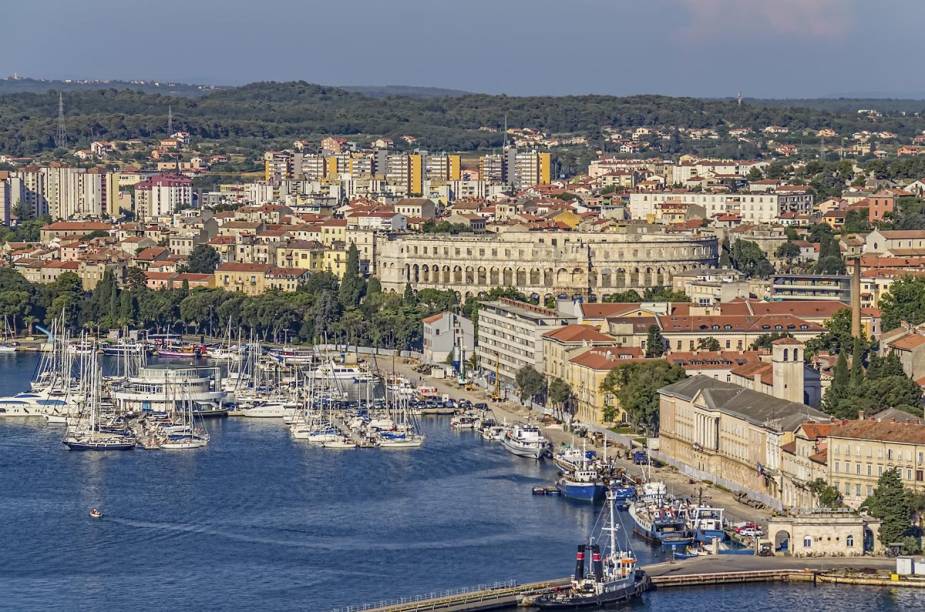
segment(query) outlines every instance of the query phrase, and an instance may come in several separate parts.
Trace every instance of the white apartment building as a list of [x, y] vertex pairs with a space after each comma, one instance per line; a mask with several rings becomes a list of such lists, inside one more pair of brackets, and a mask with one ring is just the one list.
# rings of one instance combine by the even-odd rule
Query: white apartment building
[[137, 218], [141, 220], [171, 214], [185, 208], [192, 206], [192, 180], [184, 176], [174, 175], [158, 175], [135, 184], [135, 210]]
[[575, 322], [575, 318], [546, 308], [505, 298], [495, 301], [482, 302], [478, 315], [478, 352], [480, 368], [491, 376], [496, 374], [503, 388], [513, 389], [517, 372], [525, 366], [532, 366], [541, 374], [544, 370], [543, 334], [563, 325]]
[[658, 206], [667, 203], [691, 204], [703, 207], [708, 218], [721, 214], [732, 214], [740, 216], [745, 223], [770, 223], [779, 217], [781, 213], [792, 212], [799, 214], [810, 214], [813, 204], [813, 195], [803, 192], [771, 193], [705, 193], [669, 191], [631, 193], [629, 209], [633, 219], [654, 220]]

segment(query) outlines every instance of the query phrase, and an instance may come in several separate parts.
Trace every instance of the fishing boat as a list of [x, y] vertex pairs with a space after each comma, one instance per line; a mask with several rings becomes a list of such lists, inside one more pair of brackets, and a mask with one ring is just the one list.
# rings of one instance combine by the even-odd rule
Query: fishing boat
[[651, 543], [670, 548], [683, 548], [690, 544], [694, 541], [693, 535], [688, 529], [683, 511], [676, 502], [673, 502], [666, 497], [653, 501], [642, 498], [630, 505], [629, 513], [635, 524], [634, 532], [641, 537]]
[[592, 451], [588, 451], [573, 446], [569, 446], [561, 449], [554, 454], [553, 459], [554, 464], [561, 470], [566, 472], [575, 470], [586, 463], [589, 460], [593, 459], [596, 454]]
[[649, 588], [650, 581], [647, 575], [638, 568], [636, 557], [631, 550], [624, 550], [620, 547], [617, 536], [618, 528], [615, 509], [615, 497], [609, 491], [602, 515], [603, 522], [599, 540], [604, 542], [604, 549], [591, 537], [588, 544], [579, 544], [576, 556], [575, 572], [568, 586], [520, 603], [542, 609], [559, 610], [582, 609], [605, 609], [619, 606], [639, 596]]
[[559, 478], [556, 485], [562, 496], [579, 501], [595, 502], [602, 496], [607, 489], [601, 480], [596, 470], [587, 468], [578, 469], [566, 474]]
[[451, 427], [458, 430], [471, 429], [478, 429], [481, 422], [481, 415], [471, 412], [467, 412], [462, 414], [452, 417], [450, 423]]
[[687, 508], [686, 524], [689, 531], [693, 533], [695, 540], [702, 543], [709, 543], [716, 539], [720, 541], [725, 540], [726, 536], [724, 529], [724, 518], [723, 520], [724, 509], [715, 507], [698, 505]]
[[530, 424], [518, 424], [505, 433], [501, 440], [505, 448], [514, 455], [535, 459], [539, 459], [548, 453], [548, 441], [542, 435], [538, 427]]

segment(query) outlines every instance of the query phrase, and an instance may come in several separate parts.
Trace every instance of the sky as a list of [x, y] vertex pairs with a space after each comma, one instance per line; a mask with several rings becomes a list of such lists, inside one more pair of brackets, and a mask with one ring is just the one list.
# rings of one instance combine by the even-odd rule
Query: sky
[[657, 94], [720, 97], [730, 96], [796, 98], [854, 95], [925, 97], [925, 82], [917, 77], [925, 40], [918, 31], [925, 22], [925, 0], [205, 0], [3, 0], [3, 34], [0, 38], [0, 75], [19, 74], [39, 78], [145, 79], [225, 85], [271, 80], [299, 80], [332, 85], [415, 85], [514, 95], [615, 94]]

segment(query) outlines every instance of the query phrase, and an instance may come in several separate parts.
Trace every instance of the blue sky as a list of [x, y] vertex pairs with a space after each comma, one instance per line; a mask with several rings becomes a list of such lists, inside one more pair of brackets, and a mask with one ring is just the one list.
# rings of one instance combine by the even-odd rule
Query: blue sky
[[0, 38], [0, 74], [18, 73], [43, 78], [144, 78], [231, 85], [261, 80], [305, 80], [324, 84], [421, 85], [516, 95], [602, 93], [619, 95], [645, 93], [704, 96], [808, 97], [848, 94], [925, 96], [917, 64], [925, 46], [919, 30], [925, 21], [925, 3], [921, 0], [549, 0], [37, 0], [9, 0], [3, 8], [4, 33]]

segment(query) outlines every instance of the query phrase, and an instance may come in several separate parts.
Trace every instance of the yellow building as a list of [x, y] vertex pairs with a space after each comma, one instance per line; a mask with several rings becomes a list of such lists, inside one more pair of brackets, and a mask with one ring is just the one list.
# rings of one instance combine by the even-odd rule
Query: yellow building
[[295, 268], [313, 271], [319, 271], [324, 269], [324, 261], [325, 247], [320, 242], [305, 240], [288, 240], [276, 247], [276, 266], [283, 268]]
[[409, 175], [408, 194], [414, 196], [419, 196], [423, 194], [424, 188], [423, 180], [424, 174], [423, 156], [419, 153], [409, 154]]
[[214, 279], [213, 283], [214, 287], [224, 289], [228, 291], [237, 291], [252, 296], [261, 294], [269, 290], [276, 289], [283, 291], [293, 291], [308, 278], [309, 270], [297, 268], [285, 268], [263, 264], [233, 262], [220, 264], [213, 275]]
[[345, 242], [347, 235], [347, 221], [344, 219], [331, 219], [321, 224], [321, 235], [320, 240], [326, 247], [330, 247], [336, 242]]
[[551, 184], [551, 154], [548, 152], [541, 152], [538, 154], [539, 168], [539, 184]]
[[570, 324], [545, 333], [542, 337], [542, 343], [544, 370], [544, 375], [548, 378], [565, 378], [566, 363], [576, 352], [595, 346], [604, 346], [614, 344], [614, 339], [600, 332], [598, 328], [592, 325]]
[[576, 401], [576, 417], [580, 422], [602, 425], [606, 423], [604, 416], [605, 410], [611, 408], [615, 410], [614, 422], [622, 422], [626, 420], [626, 416], [615, 397], [602, 389], [602, 384], [611, 370], [622, 364], [644, 360], [641, 349], [628, 347], [599, 347], [588, 349], [566, 360], [563, 379], [570, 385]]
[[803, 404], [780, 399], [699, 374], [659, 389], [660, 401], [659, 417], [660, 421], [659, 446], [663, 458], [692, 477], [715, 482], [733, 490], [741, 490], [777, 509], [782, 506], [782, 447], [794, 441], [795, 432], [808, 421], [829, 422], [830, 416]]
[[829, 432], [828, 445], [828, 482], [842, 494], [846, 505], [856, 508], [872, 493], [880, 476], [889, 469], [897, 469], [904, 486], [915, 492], [925, 492], [925, 425], [912, 422], [857, 420], [834, 425]]
[[323, 256], [323, 269], [333, 274], [339, 278], [344, 276], [346, 269], [346, 263], [347, 255], [343, 242], [332, 246], [324, 251]]

